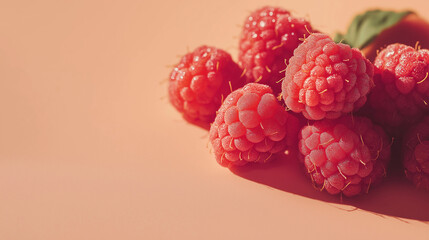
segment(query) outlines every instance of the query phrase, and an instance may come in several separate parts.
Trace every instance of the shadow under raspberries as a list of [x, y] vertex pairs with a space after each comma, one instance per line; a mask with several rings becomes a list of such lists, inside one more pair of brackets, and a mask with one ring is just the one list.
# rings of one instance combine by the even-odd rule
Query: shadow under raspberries
[[359, 209], [365, 210], [381, 216], [385, 215], [422, 221], [429, 221], [429, 191], [418, 189], [405, 178], [404, 174], [399, 162], [399, 154], [391, 153], [398, 158], [392, 160], [384, 181], [370, 189], [368, 194], [353, 197], [349, 198], [344, 196], [336, 195], [331, 195], [324, 191], [320, 191], [314, 188], [310, 180], [304, 173], [304, 169], [297, 156], [297, 151], [292, 151], [288, 155], [280, 156], [268, 163], [264, 164], [248, 164], [244, 166], [230, 168], [231, 172], [246, 179], [278, 189], [283, 191], [326, 202], [346, 205], [355, 207]]

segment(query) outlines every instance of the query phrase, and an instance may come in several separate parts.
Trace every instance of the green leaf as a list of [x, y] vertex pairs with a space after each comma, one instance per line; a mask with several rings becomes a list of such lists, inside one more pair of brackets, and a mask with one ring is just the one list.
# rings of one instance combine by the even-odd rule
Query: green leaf
[[410, 11], [397, 12], [389, 11], [375, 10], [371, 10], [359, 15], [354, 18], [345, 35], [339, 33], [334, 37], [334, 41], [338, 42], [342, 42], [350, 45], [350, 46], [362, 49], [370, 43], [382, 32], [388, 28], [393, 26], [403, 19], [407, 15], [413, 13]]

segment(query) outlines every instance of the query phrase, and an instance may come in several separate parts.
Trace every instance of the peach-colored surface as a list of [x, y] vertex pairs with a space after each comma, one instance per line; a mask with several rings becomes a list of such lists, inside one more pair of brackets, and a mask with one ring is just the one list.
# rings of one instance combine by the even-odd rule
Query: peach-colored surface
[[228, 0], [208, 1], [56, 1], [52, 0], [30, 1], [1, 1], [0, 10], [0, 239], [10, 240], [41, 239], [323, 239], [429, 239], [429, 193], [416, 190], [402, 179], [390, 178], [367, 196], [340, 203], [339, 198], [314, 191], [292, 162], [276, 162], [261, 168], [247, 167], [230, 171], [219, 166], [207, 148], [208, 136], [206, 130], [186, 124], [169, 104], [166, 92], [169, 66], [178, 62], [177, 56], [203, 43], [229, 50], [236, 59], [239, 28], [248, 12], [266, 4], [277, 5], [293, 10], [296, 15], [309, 18], [317, 29], [330, 33], [345, 29], [353, 15], [370, 7], [383, 6], [392, 9], [410, 8], [427, 17], [429, 4], [422, 1], [360, 1], [357, 6], [346, 1], [232, 1]]

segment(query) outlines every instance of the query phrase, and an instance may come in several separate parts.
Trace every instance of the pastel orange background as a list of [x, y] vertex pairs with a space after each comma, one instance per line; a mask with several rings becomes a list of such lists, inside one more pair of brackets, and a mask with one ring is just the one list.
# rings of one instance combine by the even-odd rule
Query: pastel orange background
[[236, 60], [240, 27], [249, 12], [264, 5], [276, 5], [292, 10], [294, 15], [308, 18], [317, 29], [332, 34], [337, 31], [344, 31], [354, 15], [369, 8], [380, 7], [399, 10], [412, 9], [425, 18], [429, 10], [429, 4], [422, 1], [315, 1], [234, 1], [228, 0], [206, 1], [103, 1], [99, 0], [57, 1], [52, 0], [30, 1], [3, 1], [0, 5], [0, 239], [10, 240], [41, 239], [337, 239], [429, 239], [429, 193], [415, 189], [401, 178], [389, 178], [367, 196], [341, 202], [339, 198], [315, 191], [291, 161], [278, 162], [259, 168], [247, 167], [230, 171], [218, 165], [209, 151], [207, 131], [186, 123], [169, 103], [167, 96], [167, 79], [172, 66], [179, 61], [178, 57], [203, 43], [228, 50]]

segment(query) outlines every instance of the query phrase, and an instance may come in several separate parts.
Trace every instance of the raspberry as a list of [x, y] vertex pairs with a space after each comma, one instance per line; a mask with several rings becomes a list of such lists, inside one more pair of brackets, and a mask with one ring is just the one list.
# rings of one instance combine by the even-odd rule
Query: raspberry
[[429, 190], [429, 116], [427, 116], [413, 128], [407, 132], [403, 140], [403, 165], [405, 169], [405, 173], [408, 179], [409, 179], [418, 187]]
[[425, 114], [429, 112], [429, 79], [428, 79], [429, 50], [415, 50], [414, 48], [401, 44], [392, 44], [380, 52], [376, 58], [374, 63], [375, 67], [374, 81], [375, 87], [368, 96], [368, 101], [362, 113], [375, 120], [373, 121], [385, 127], [393, 134], [401, 134], [406, 126], [418, 122]]
[[262, 163], [270, 160], [271, 155], [286, 150], [286, 147], [292, 145], [297, 142], [298, 126], [298, 122], [297, 118], [289, 114], [280, 104], [276, 98], [272, 93], [272, 89], [266, 85], [255, 83], [250, 83], [231, 93], [225, 100], [219, 110], [215, 120], [210, 129], [210, 139], [217, 162], [223, 166], [228, 167], [232, 165], [243, 165], [249, 162], [255, 162]]
[[244, 78], [240, 78], [242, 71], [239, 66], [235, 63], [227, 52], [213, 47], [201, 46], [194, 51], [183, 56], [180, 61], [171, 72], [169, 84], [169, 97], [172, 104], [178, 111], [182, 113], [184, 118], [192, 123], [206, 123], [207, 127], [214, 120], [216, 113], [221, 104], [223, 98], [227, 96], [231, 91], [243, 86], [245, 82]]
[[366, 101], [366, 96], [369, 92], [372, 86], [373, 68], [372, 64], [364, 57], [360, 51], [345, 44], [340, 43], [336, 44], [329, 36], [319, 33], [313, 33], [294, 51], [294, 55], [290, 60], [286, 70], [286, 77], [282, 84], [282, 94], [285, 102], [288, 108], [295, 112], [302, 112], [307, 119], [314, 120], [320, 120], [325, 118], [332, 119], [338, 118], [345, 113], [349, 113], [363, 106]]
[[276, 95], [281, 92], [281, 80], [284, 76], [282, 73], [288, 60], [293, 54], [293, 50], [302, 42], [301, 39], [309, 35], [309, 31], [312, 31], [311, 25], [305, 20], [292, 17], [289, 11], [281, 8], [271, 7], [264, 7], [255, 11], [246, 19], [241, 35], [239, 45], [239, 64], [244, 69], [246, 77], [249, 81], [262, 83], [270, 86]]
[[[408, 12], [408, 14], [402, 18], [398, 20], [395, 25], [391, 26], [390, 24], [388, 28], [381, 28], [382, 31], [371, 41], [370, 45], [364, 47], [362, 51], [365, 55], [370, 61], [374, 61], [379, 49], [383, 48], [390, 44], [399, 43], [411, 46], [414, 46], [418, 41], [422, 48], [429, 48], [429, 24], [421, 15], [412, 12]], [[382, 27], [382, 24], [386, 21], [382, 21], [375, 23], [378, 27]], [[398, 15], [401, 12], [397, 12]], [[371, 27], [375, 27], [372, 24]], [[382, 13], [383, 11], [379, 12]]]
[[390, 142], [387, 136], [381, 127], [373, 124], [368, 118], [362, 117], [352, 117], [347, 115], [335, 120], [327, 119], [317, 121], [312, 125], [305, 126], [299, 133], [299, 146], [300, 156], [313, 183], [317, 187], [325, 190], [331, 194], [335, 194], [342, 193], [347, 196], [354, 196], [368, 191], [370, 186], [379, 182], [385, 174], [385, 170], [390, 157]]

